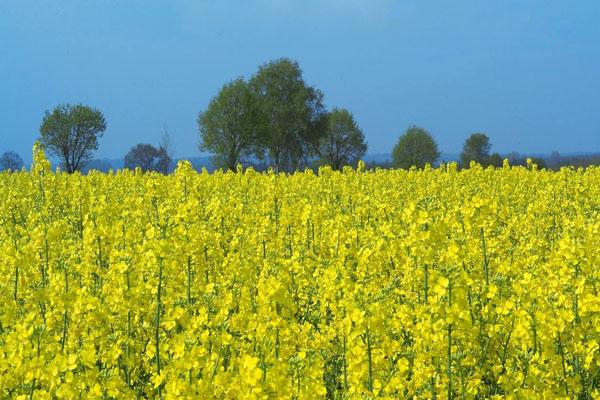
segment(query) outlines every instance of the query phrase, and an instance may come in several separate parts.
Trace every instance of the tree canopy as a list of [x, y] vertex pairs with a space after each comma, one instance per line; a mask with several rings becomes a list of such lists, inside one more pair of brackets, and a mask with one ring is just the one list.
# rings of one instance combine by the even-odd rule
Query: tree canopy
[[9, 171], [20, 171], [24, 164], [22, 159], [16, 152], [12, 151], [8, 151], [3, 153], [0, 157], [0, 171], [8, 170]]
[[124, 158], [124, 164], [125, 168], [132, 169], [139, 168], [143, 171], [154, 171], [163, 173], [167, 173], [171, 160], [166, 148], [162, 146], [157, 148], [149, 144], [140, 143], [131, 148]]
[[282, 169], [289, 171], [306, 164], [310, 156], [317, 154], [318, 144], [326, 126], [325, 110], [323, 104], [323, 95], [321, 91], [306, 84], [303, 79], [301, 70], [297, 62], [286, 58], [282, 58], [260, 66], [258, 71], [249, 81], [250, 88], [258, 100], [258, 105], [265, 121], [260, 127], [259, 140], [258, 144], [265, 149], [276, 170]]
[[52, 112], [46, 111], [40, 128], [41, 142], [49, 153], [60, 158], [65, 169], [69, 173], [79, 171], [92, 156], [94, 151], [98, 149], [98, 140], [106, 129], [106, 124], [103, 114], [98, 110], [81, 104], [73, 105], [66, 104], [55, 107]]
[[332, 169], [340, 170], [346, 165], [354, 165], [366, 152], [367, 146], [363, 132], [359, 127], [350, 111], [342, 108], [334, 108], [327, 116], [327, 122], [325, 132], [320, 141], [319, 151], [321, 156], [321, 163], [331, 165]]
[[200, 113], [197, 120], [200, 133], [200, 150], [214, 153], [213, 162], [217, 167], [235, 170], [237, 165], [243, 158], [259, 151], [258, 146], [259, 139], [258, 135], [261, 129], [262, 121], [262, 115], [258, 106], [257, 99], [253, 94], [247, 84], [241, 77], [224, 85], [220, 91], [210, 102], [206, 110]]
[[491, 144], [488, 136], [484, 133], [474, 133], [465, 140], [462, 151], [460, 155], [460, 167], [467, 168], [472, 160], [480, 164], [484, 165], [488, 164], [490, 155]]
[[392, 162], [395, 167], [407, 169], [413, 166], [419, 168], [423, 168], [427, 163], [432, 164], [437, 161], [440, 155], [437, 144], [434, 138], [426, 129], [412, 125], [405, 132], [399, 139], [392, 152]]

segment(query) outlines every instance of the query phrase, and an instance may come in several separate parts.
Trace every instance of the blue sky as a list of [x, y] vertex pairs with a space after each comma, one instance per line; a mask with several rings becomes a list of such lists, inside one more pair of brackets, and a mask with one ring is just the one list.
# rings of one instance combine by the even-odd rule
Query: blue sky
[[596, 0], [495, 1], [361, 0], [172, 0], [168, 1], [6, 0], [0, 1], [0, 151], [15, 150], [28, 160], [44, 111], [60, 103], [84, 103], [102, 109], [109, 125], [96, 156], [122, 158], [131, 146], [140, 142], [158, 143], [165, 125], [170, 132], [176, 157], [199, 156], [196, 117], [225, 82], [239, 76], [249, 77], [261, 63], [283, 56], [298, 60], [307, 82], [323, 90], [327, 107], [340, 106], [352, 111], [367, 137], [370, 153], [389, 152], [399, 136], [410, 123], [424, 126], [435, 136], [443, 152], [459, 152], [465, 138], [474, 131], [484, 131], [492, 138], [493, 151], [548, 152], [600, 151], [600, 3]]

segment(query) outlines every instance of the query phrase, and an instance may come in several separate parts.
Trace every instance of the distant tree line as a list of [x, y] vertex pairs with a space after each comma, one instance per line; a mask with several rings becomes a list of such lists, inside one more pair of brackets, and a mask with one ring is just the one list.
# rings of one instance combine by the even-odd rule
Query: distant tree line
[[[326, 110], [323, 103], [324, 94], [318, 89], [306, 83], [298, 63], [285, 57], [264, 64], [247, 80], [240, 77], [225, 84], [198, 115], [199, 149], [213, 154], [212, 161], [216, 168], [236, 170], [238, 164], [251, 165], [260, 170], [272, 168], [276, 171], [290, 172], [295, 170], [329, 165], [337, 171], [348, 165], [354, 165], [365, 156], [368, 148], [364, 133], [349, 110], [337, 107]], [[40, 141], [49, 153], [59, 159], [62, 167], [68, 173], [96, 168], [107, 168], [106, 162], [91, 159], [108, 125], [100, 110], [81, 104], [63, 104], [45, 112], [40, 128]], [[427, 165], [434, 165], [440, 160], [440, 151], [433, 135], [423, 128], [411, 124], [399, 138], [392, 151], [390, 162], [367, 164], [368, 168], [423, 168]], [[161, 143], [156, 146], [146, 143], [137, 143], [124, 157], [124, 168], [165, 173], [170, 172], [173, 160], [169, 136], [165, 128]], [[515, 152], [505, 155], [491, 152], [491, 141], [485, 133], [477, 132], [466, 138], [458, 162], [459, 168], [468, 168], [472, 160], [483, 166], [502, 166], [504, 158], [508, 158], [511, 165], [525, 165], [527, 158]], [[556, 151], [548, 157], [529, 157], [541, 168], [557, 169], [568, 164], [577, 167], [600, 163], [600, 154], [581, 156], [562, 156]], [[23, 168], [23, 161], [16, 152], [8, 151], [0, 156], [0, 170], [16, 171]]]

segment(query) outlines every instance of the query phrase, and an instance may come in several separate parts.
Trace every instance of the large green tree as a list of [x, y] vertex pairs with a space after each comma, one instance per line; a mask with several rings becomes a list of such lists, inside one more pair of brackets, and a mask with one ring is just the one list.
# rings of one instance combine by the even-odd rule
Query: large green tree
[[412, 125], [405, 132], [399, 139], [392, 152], [392, 163], [394, 167], [407, 169], [413, 166], [419, 168], [423, 168], [427, 163], [432, 164], [437, 161], [440, 155], [437, 144], [434, 138], [426, 129]]
[[237, 165], [245, 157], [257, 152], [259, 140], [258, 136], [262, 125], [261, 112], [258, 106], [257, 99], [243, 79], [239, 78], [224, 85], [220, 91], [210, 102], [206, 110], [200, 113], [197, 120], [200, 134], [200, 150], [213, 152], [213, 162], [217, 167], [235, 170]]
[[367, 147], [364, 135], [355, 120], [351, 112], [342, 108], [334, 108], [327, 116], [327, 123], [325, 132], [320, 141], [319, 150], [322, 164], [329, 164], [333, 169], [340, 170], [346, 165], [355, 164], [366, 153]]
[[93, 152], [98, 149], [98, 138], [102, 136], [106, 128], [106, 122], [102, 113], [98, 110], [81, 104], [73, 105], [66, 104], [55, 107], [52, 112], [46, 111], [40, 128], [41, 141], [49, 153], [60, 158], [65, 169], [69, 173], [80, 170], [92, 156]]
[[462, 151], [460, 155], [460, 164], [462, 168], [468, 168], [471, 161], [473, 161], [486, 166], [490, 160], [490, 154], [491, 144], [488, 136], [484, 133], [474, 133], [465, 140]]
[[274, 165], [275, 169], [288, 171], [299, 168], [302, 164], [306, 164], [309, 158], [317, 153], [319, 141], [324, 132], [326, 125], [325, 111], [322, 103], [323, 95], [319, 90], [308, 85], [304, 82], [301, 70], [297, 62], [286, 58], [282, 58], [260, 66], [258, 71], [249, 82], [251, 89], [258, 99], [258, 103], [265, 122], [260, 131], [260, 144], [265, 149], [270, 160]]

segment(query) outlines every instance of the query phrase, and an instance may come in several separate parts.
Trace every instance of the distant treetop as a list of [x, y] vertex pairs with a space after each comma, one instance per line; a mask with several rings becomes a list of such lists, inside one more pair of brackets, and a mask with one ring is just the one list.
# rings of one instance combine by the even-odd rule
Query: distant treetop
[[408, 169], [413, 166], [419, 168], [423, 168], [427, 164], [433, 164], [439, 159], [440, 155], [437, 144], [434, 138], [426, 129], [413, 125], [411, 125], [399, 139], [392, 152], [392, 163], [394, 167]]
[[0, 157], [0, 171], [4, 171], [6, 170], [15, 172], [21, 170], [24, 165], [23, 161], [17, 153], [13, 151], [8, 151], [3, 153]]

